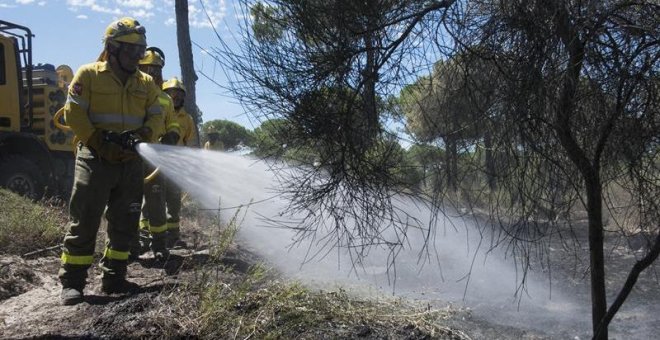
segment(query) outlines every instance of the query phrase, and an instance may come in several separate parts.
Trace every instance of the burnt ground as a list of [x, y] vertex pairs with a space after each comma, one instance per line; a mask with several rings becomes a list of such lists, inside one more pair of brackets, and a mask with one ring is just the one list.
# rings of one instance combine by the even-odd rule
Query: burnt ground
[[[250, 266], [262, 260], [240, 245], [231, 245], [224, 254], [220, 262], [210, 260], [206, 231], [198, 227], [184, 225], [184, 240], [189, 244], [189, 248], [174, 250], [168, 263], [156, 263], [148, 252], [129, 266], [129, 279], [141, 285], [141, 290], [135, 294], [106, 296], [100, 293], [100, 274], [96, 266], [90, 269], [85, 302], [75, 306], [59, 306], [60, 285], [57, 276], [59, 265], [59, 249], [50, 249], [28, 257], [6, 256], [0, 258], [0, 338], [7, 339], [34, 338], [165, 338], [198, 337], [195, 307], [200, 299], [190, 287], [200, 283], [201, 268], [217, 267], [215, 280], [233, 284], [245, 276]], [[365, 338], [424, 339], [435, 338], [458, 339], [562, 339], [572, 332], [552, 332], [532, 331], [533, 328], [501, 325], [473, 316], [469, 309], [457, 307], [446, 307], [441, 327], [451, 331], [440, 336], [410, 331], [410, 324], [366, 325], [347, 334], [345, 330], [330, 331], [326, 328], [304, 338]], [[555, 259], [555, 278], [565, 287], [571, 288], [578, 294], [588, 293], [587, 280], [584, 276], [589, 258], [574, 260], [580, 253], [562, 252], [560, 246], [550, 253]], [[618, 287], [624, 281], [636, 253], [629, 246], [613, 239], [610, 244], [610, 260], [608, 270], [608, 284]], [[656, 315], [642, 315], [629, 312], [621, 314], [626, 326], [615, 332], [611, 338], [626, 339], [646, 339], [649, 329], [654, 332], [660, 331]], [[658, 281], [650, 272], [641, 276], [635, 291], [626, 303], [648, 306], [657, 304], [659, 293]], [[644, 332], [635, 332], [634, 324], [643, 326]], [[587, 247], [583, 241], [581, 248]], [[575, 339], [585, 338], [570, 336]]]
[[[208, 264], [210, 258], [207, 247], [198, 242], [201, 235], [194, 231], [184, 238], [195, 246], [188, 248], [173, 250], [168, 262], [156, 262], [150, 253], [143, 254], [139, 260], [129, 265], [128, 279], [140, 285], [140, 291], [129, 295], [106, 295], [100, 292], [100, 271], [94, 265], [90, 270], [85, 295], [85, 302], [74, 306], [60, 306], [59, 301], [60, 285], [56, 275], [60, 264], [58, 250], [49, 250], [35, 258], [23, 258], [14, 256], [0, 258], [0, 269], [4, 277], [2, 281], [2, 300], [0, 304], [0, 337], [5, 338], [49, 338], [53, 337], [72, 338], [161, 338], [195, 336], [187, 331], [191, 324], [188, 319], [192, 314], [185, 315], [186, 300], [195, 301], [188, 292], [187, 285], [198, 281], [197, 270]], [[217, 271], [219, 281], [232, 282], [247, 272], [249, 265], [257, 260], [249, 253], [232, 246], [225, 254], [221, 262], [212, 264], [222, 268]], [[12, 287], [10, 292], [6, 287]]]

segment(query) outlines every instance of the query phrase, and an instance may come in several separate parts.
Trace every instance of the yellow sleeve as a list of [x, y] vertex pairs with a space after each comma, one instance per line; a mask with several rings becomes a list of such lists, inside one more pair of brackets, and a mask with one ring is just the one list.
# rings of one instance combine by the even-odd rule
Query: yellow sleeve
[[180, 135], [182, 134], [181, 127], [176, 118], [176, 115], [171, 97], [162, 91], [160, 99], [164, 110], [165, 124], [165, 132], [169, 132], [173, 131]]
[[93, 133], [95, 129], [89, 118], [88, 111], [90, 103], [92, 70], [90, 68], [83, 66], [76, 73], [72, 80], [68, 90], [68, 94], [66, 103], [64, 107], [64, 116], [66, 124], [70, 127], [79, 140], [86, 144], [88, 140]]
[[149, 128], [152, 133], [152, 139], [162, 135], [165, 133], [164, 111], [159, 101], [159, 95], [161, 91], [155, 83], [150, 79], [147, 86], [147, 101], [146, 116], [144, 126]]
[[198, 144], [197, 133], [194, 121], [190, 115], [187, 115], [188, 127], [189, 127], [187, 133], [186, 131], [185, 145], [188, 146], [192, 146], [196, 147], [200, 146]]
[[166, 132], [170, 132], [173, 131], [180, 135], [181, 135], [181, 127], [179, 123], [174, 118], [174, 113], [173, 109], [168, 109], [170, 110], [166, 110], [166, 121], [165, 125]]

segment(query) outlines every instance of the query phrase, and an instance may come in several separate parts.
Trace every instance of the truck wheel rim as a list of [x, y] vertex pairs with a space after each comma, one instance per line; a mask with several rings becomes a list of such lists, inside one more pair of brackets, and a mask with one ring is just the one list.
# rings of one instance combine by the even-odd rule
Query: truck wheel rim
[[9, 178], [7, 186], [10, 190], [22, 195], [26, 195], [32, 197], [34, 193], [34, 185], [29, 177], [22, 174], [16, 174]]

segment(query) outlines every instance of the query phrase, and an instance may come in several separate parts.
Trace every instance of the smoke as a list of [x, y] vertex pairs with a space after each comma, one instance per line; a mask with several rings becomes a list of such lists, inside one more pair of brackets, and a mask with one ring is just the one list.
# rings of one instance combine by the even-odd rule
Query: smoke
[[396, 261], [392, 262], [390, 250], [376, 247], [357, 265], [344, 249], [333, 249], [328, 253], [320, 241], [311, 241], [294, 244], [295, 232], [289, 229], [274, 227], [272, 221], [296, 219], [282, 213], [288, 203], [278, 192], [277, 176], [265, 162], [238, 155], [205, 150], [159, 145], [141, 144], [138, 151], [149, 162], [158, 167], [164, 175], [176, 182], [205, 209], [220, 211], [220, 217], [228, 221], [239, 208], [244, 219], [238, 234], [239, 241], [264, 258], [285, 275], [317, 287], [350, 287], [373, 293], [384, 292], [434, 303], [465, 305], [471, 308], [475, 317], [495, 323], [542, 331], [555, 336], [585, 338], [590, 334], [590, 303], [587, 290], [565, 294], [550, 286], [546, 274], [531, 273], [527, 279], [524, 292], [519, 290], [521, 277], [512, 260], [506, 258], [497, 249], [489, 251], [484, 245], [489, 241], [476, 232], [472, 220], [442, 215], [431, 233], [428, 251], [422, 251], [425, 242], [424, 227], [429, 225], [430, 212], [424, 205], [407, 199], [399, 199], [395, 204], [419, 221], [419, 228], [410, 228], [405, 247], [396, 254]]

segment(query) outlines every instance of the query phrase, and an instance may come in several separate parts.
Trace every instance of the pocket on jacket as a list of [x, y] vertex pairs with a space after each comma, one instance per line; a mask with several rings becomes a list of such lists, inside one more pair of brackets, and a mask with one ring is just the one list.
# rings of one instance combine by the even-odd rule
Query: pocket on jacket
[[102, 112], [104, 113], [121, 112], [121, 89], [112, 84], [94, 84], [91, 90], [90, 107], [90, 112]]

